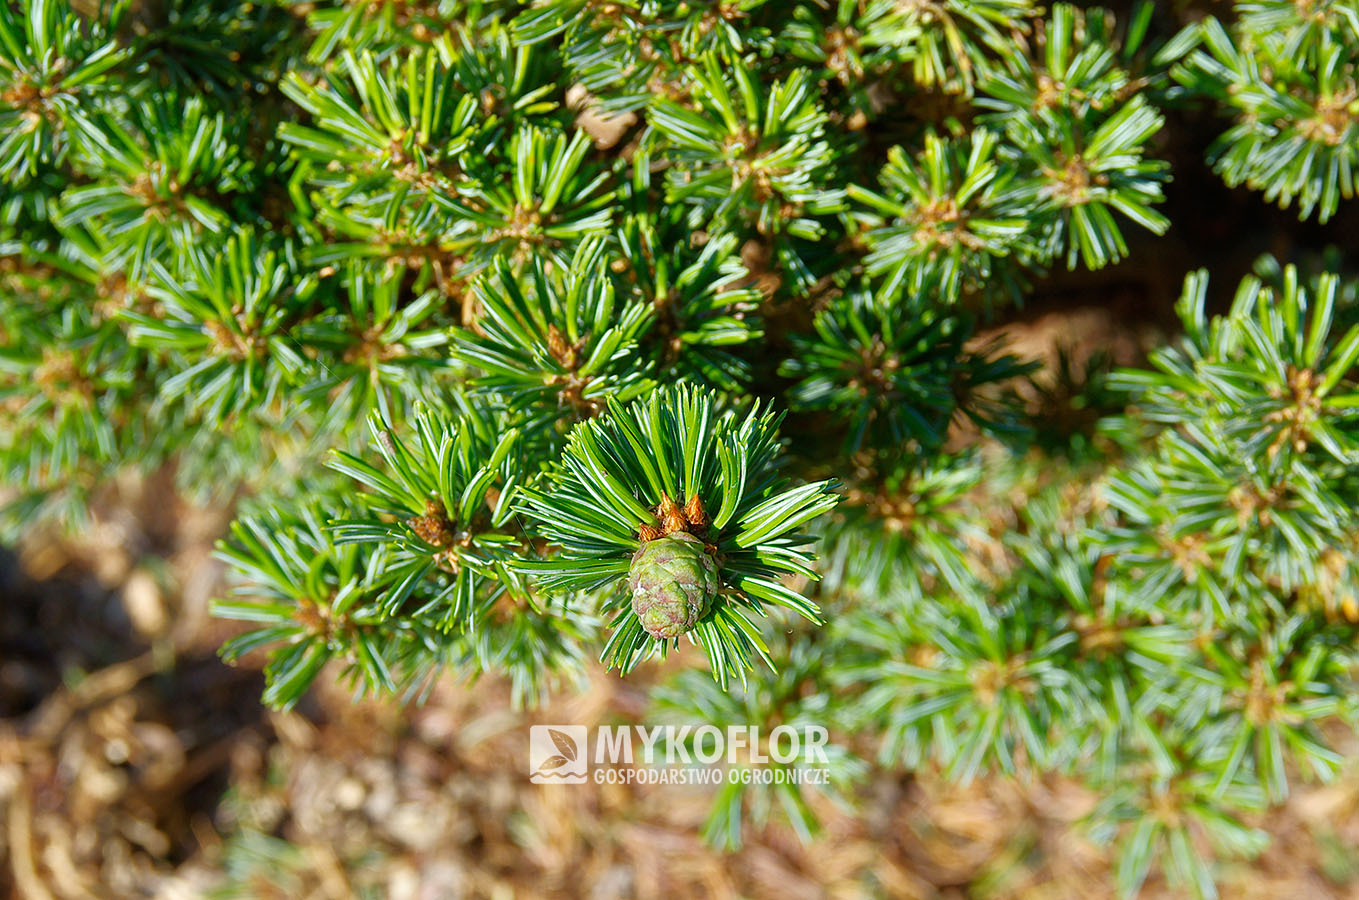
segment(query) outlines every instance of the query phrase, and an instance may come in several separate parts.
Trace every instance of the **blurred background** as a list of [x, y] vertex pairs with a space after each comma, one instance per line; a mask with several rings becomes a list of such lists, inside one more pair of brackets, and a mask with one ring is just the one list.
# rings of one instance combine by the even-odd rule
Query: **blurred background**
[[[534, 722], [627, 723], [645, 720], [648, 686], [672, 671], [702, 662], [682, 654], [663, 667], [647, 666], [625, 681], [594, 668], [586, 691], [557, 699], [532, 715], [513, 711], [508, 684], [439, 682], [424, 705], [354, 701], [328, 672], [295, 712], [271, 713], [260, 704], [262, 658], [228, 668], [214, 652], [236, 626], [209, 618], [208, 601], [223, 589], [211, 546], [230, 520], [230, 510], [193, 508], [174, 497], [172, 473], [104, 486], [90, 528], [77, 541], [38, 531], [0, 554], [0, 895], [23, 898], [486, 898], [1006, 898], [1041, 900], [1112, 897], [1110, 860], [1081, 827], [1095, 797], [1062, 780], [985, 780], [960, 789], [927, 770], [908, 775], [873, 773], [862, 783], [858, 816], [816, 799], [824, 832], [807, 846], [786, 826], [747, 829], [744, 848], [730, 855], [712, 850], [698, 836], [715, 787], [533, 785], [527, 778], [528, 726]], [[1230, 898], [1359, 898], [1359, 766], [1330, 786], [1299, 789], [1281, 811], [1255, 823], [1275, 835], [1263, 857], [1226, 871], [1221, 894]], [[1079, 309], [1010, 325], [1014, 339], [1050, 357], [1055, 335], [1108, 327], [1108, 312]], [[1144, 897], [1176, 896], [1153, 880]]]

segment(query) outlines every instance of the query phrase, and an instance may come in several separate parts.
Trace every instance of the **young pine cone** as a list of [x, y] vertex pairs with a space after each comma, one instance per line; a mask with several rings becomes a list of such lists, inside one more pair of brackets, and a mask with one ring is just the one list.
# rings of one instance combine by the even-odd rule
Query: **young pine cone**
[[642, 544], [633, 557], [629, 572], [629, 585], [632, 595], [632, 607], [646, 632], [657, 639], [675, 638], [691, 630], [708, 611], [720, 585], [716, 562], [699, 539], [685, 532], [675, 532]]

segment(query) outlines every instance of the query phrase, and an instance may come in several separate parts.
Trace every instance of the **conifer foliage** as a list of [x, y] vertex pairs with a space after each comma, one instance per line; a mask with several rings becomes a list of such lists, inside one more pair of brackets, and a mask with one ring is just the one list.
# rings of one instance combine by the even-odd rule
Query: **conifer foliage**
[[[1241, 817], [1283, 801], [1298, 779], [1328, 779], [1342, 764], [1335, 735], [1359, 724], [1359, 280], [1314, 256], [1261, 260], [1224, 305], [1227, 273], [1187, 272], [1174, 333], [1139, 366], [1111, 372], [1063, 358], [1055, 379], [1006, 346], [994, 327], [1055, 270], [1099, 270], [1168, 240], [1167, 185], [1209, 173], [1310, 220], [1324, 245], [1351, 202], [1359, 156], [1359, 6], [1351, 0], [1118, 5], [1117, 11], [1014, 0], [620, 0], [91, 2], [0, 0], [0, 520], [10, 538], [42, 522], [82, 529], [103, 486], [122, 470], [174, 468], [183, 492], [239, 511], [219, 551], [232, 582], [216, 613], [249, 623], [222, 655], [267, 657], [265, 703], [288, 708], [319, 678], [343, 677], [360, 693], [419, 699], [436, 677], [506, 677], [527, 706], [574, 686], [593, 665], [630, 677], [650, 660], [677, 654], [685, 671], [654, 689], [655, 713], [723, 725], [816, 722], [832, 729], [830, 794], [850, 805], [867, 771], [934, 768], [951, 778], [1056, 773], [1083, 781], [1103, 798], [1085, 824], [1116, 847], [1118, 888], [1132, 897], [1151, 876], [1209, 898], [1220, 859], [1257, 853], [1267, 840]], [[812, 788], [743, 786], [718, 793], [704, 834], [725, 848], [772, 819], [814, 833]], [[1172, 169], [1167, 130], [1190, 120], [1206, 131], [1201, 172]]]

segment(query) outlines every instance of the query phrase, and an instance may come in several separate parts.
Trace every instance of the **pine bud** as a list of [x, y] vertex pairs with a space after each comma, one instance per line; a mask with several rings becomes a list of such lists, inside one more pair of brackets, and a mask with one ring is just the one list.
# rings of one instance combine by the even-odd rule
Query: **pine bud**
[[642, 544], [633, 557], [629, 574], [629, 584], [632, 594], [632, 607], [646, 632], [658, 639], [675, 638], [691, 630], [708, 611], [720, 585], [716, 563], [701, 541], [688, 533], [677, 532]]
[[699, 496], [696, 492], [690, 497], [683, 510], [684, 516], [690, 525], [699, 528], [705, 527], [708, 523], [706, 511]]
[[667, 495], [663, 494], [661, 502], [658, 508], [658, 513], [662, 521], [662, 531], [666, 534], [685, 531], [688, 523], [684, 517], [682, 508]]

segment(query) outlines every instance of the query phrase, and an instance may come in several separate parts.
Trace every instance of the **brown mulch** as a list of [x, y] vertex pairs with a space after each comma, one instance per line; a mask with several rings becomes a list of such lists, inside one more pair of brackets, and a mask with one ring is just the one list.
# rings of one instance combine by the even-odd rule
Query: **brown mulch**
[[[532, 785], [525, 774], [529, 723], [635, 721], [643, 705], [637, 683], [597, 673], [586, 690], [529, 715], [512, 710], [506, 685], [441, 683], [424, 706], [354, 701], [329, 678], [294, 713], [269, 713], [258, 704], [263, 681], [254, 667], [225, 667], [213, 654], [228, 628], [205, 614], [221, 573], [209, 550], [230, 514], [163, 502], [165, 485], [123, 486], [110, 514], [77, 545], [40, 535], [0, 563], [0, 897], [49, 898], [444, 898], [869, 898], [1071, 900], [1112, 896], [1110, 858], [1086, 838], [1082, 822], [1094, 799], [1075, 785], [1052, 778], [1029, 784], [997, 778], [961, 788], [929, 774], [876, 773], [863, 785], [856, 815], [822, 802], [823, 834], [805, 847], [785, 826], [747, 829], [745, 848], [731, 855], [712, 851], [698, 837], [713, 788]], [[1261, 859], [1225, 871], [1224, 898], [1359, 898], [1359, 770], [1328, 786], [1307, 788], [1261, 822], [1276, 838]], [[1144, 897], [1176, 896], [1153, 882]]]

